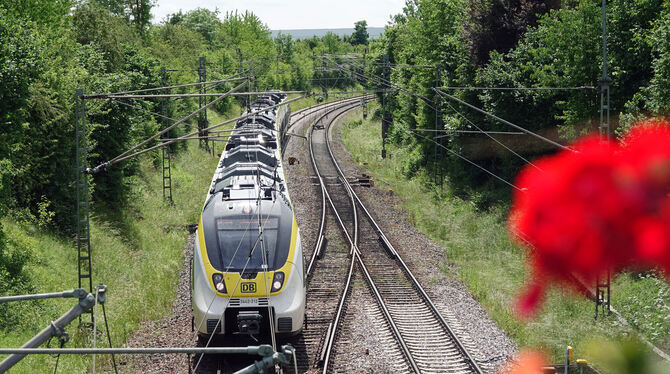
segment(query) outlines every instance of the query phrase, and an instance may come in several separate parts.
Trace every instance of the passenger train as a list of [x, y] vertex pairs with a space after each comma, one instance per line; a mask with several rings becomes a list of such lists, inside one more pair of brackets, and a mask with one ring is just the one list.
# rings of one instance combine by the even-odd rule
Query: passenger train
[[266, 110], [285, 101], [285, 94], [271, 93], [253, 101], [249, 111], [259, 113], [237, 122], [229, 137], [208, 191], [198, 227], [192, 262], [191, 290], [194, 325], [200, 336], [243, 334], [253, 337], [273, 330], [278, 334], [295, 334], [301, 331], [304, 320], [306, 293], [305, 269], [300, 235], [286, 185], [282, 165], [282, 140], [289, 122], [290, 110], [288, 104]]

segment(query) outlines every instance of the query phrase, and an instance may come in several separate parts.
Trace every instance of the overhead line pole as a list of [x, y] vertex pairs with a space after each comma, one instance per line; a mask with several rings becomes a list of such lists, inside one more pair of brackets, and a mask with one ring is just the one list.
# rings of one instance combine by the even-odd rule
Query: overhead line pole
[[384, 57], [383, 75], [384, 81], [382, 81], [382, 89], [385, 93], [382, 93], [382, 122], [381, 126], [382, 148], [382, 152], [381, 154], [382, 158], [386, 158], [387, 153], [386, 150], [386, 140], [388, 129], [392, 122], [392, 116], [388, 108], [388, 94], [386, 91], [389, 87], [387, 83], [390, 78], [390, 71], [389, 58], [388, 54], [385, 54]]
[[[204, 138], [208, 135], [204, 129], [207, 127], [207, 110], [202, 108], [207, 105], [207, 99], [203, 96], [199, 96], [198, 99], [199, 107], [200, 111], [198, 115], [198, 127], [200, 131], [199, 136]], [[199, 58], [198, 73], [200, 82], [206, 82], [206, 59], [204, 56]], [[204, 150], [209, 151], [209, 144], [207, 140], [200, 140], [200, 147], [206, 149]], [[200, 87], [200, 94], [206, 94], [206, 88], [203, 83]]]
[[[612, 81], [608, 74], [607, 65], [607, 4], [606, 0], [602, 0], [602, 47], [603, 51], [602, 72], [602, 76], [600, 81], [601, 89], [600, 123], [599, 130], [601, 139], [609, 139], [610, 135], [610, 85]], [[608, 268], [605, 275], [597, 274], [596, 281], [595, 310], [594, 319], [598, 317], [600, 308], [604, 316], [611, 314], [611, 270]]]
[[[172, 186], [171, 179], [171, 162], [170, 147], [164, 147], [162, 150], [162, 175], [163, 199], [169, 203], [174, 205], [171, 186]], [[161, 120], [162, 124], [161, 128], [162, 130], [168, 127], [168, 109], [169, 101], [166, 97], [161, 100], [162, 119]], [[167, 72], [165, 67], [161, 67], [161, 83], [164, 87], [167, 86]], [[163, 139], [168, 137], [167, 132], [160, 137]], [[165, 93], [167, 94], [169, 90], [166, 88]]]
[[[86, 111], [83, 89], [77, 89], [75, 93], [75, 115], [76, 165], [76, 179], [75, 183], [76, 195], [76, 231], [78, 279], [78, 288], [85, 288], [89, 293], [93, 291], [92, 281], [92, 259], [90, 235], [90, 218], [89, 185], [88, 181], [89, 177], [86, 172], [87, 168], [87, 144]], [[94, 323], [94, 315], [90, 309], [84, 312], [90, 314], [90, 323]], [[77, 315], [80, 325], [82, 322], [81, 315]]]
[[[434, 176], [436, 185], [439, 181], [440, 186], [442, 185], [442, 181], [441, 170], [442, 166], [441, 161], [441, 148], [438, 147], [438, 143], [435, 141], [434, 150]], [[441, 130], [442, 126], [441, 120], [442, 120], [441, 104], [440, 95], [436, 92], [434, 101], [435, 107], [435, 132]], [[441, 75], [440, 66], [439, 64], [435, 66], [435, 80], [436, 86], [441, 86]], [[436, 137], [433, 139], [438, 139], [440, 146], [442, 143], [442, 138]]]

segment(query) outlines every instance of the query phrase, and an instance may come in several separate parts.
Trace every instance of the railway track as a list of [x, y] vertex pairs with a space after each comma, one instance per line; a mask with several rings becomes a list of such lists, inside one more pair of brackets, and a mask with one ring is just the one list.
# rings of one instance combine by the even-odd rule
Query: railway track
[[[350, 272], [357, 267], [370, 290], [377, 300], [380, 313], [395, 339], [396, 344], [406, 360], [407, 370], [419, 373], [483, 373], [481, 369], [468, 352], [468, 348], [459, 340], [447, 320], [440, 313], [358, 196], [337, 163], [329, 139], [330, 126], [335, 119], [356, 106], [341, 105], [330, 118], [322, 117], [312, 125], [310, 140], [312, 160], [324, 198], [330, 206], [350, 247]], [[346, 290], [339, 295], [338, 307], [328, 329], [327, 337], [323, 343], [323, 372], [329, 372], [331, 359], [338, 356], [338, 345], [334, 343], [344, 329], [341, 323], [346, 306]], [[351, 272], [348, 277], [350, 284]]]
[[[338, 240], [339, 232], [331, 216], [330, 221], [331, 225], [327, 225], [328, 219], [326, 213], [325, 196], [322, 191], [321, 223], [315, 244], [311, 252], [304, 250], [308, 258], [307, 275], [308, 284], [307, 289], [306, 324], [300, 337], [295, 342], [298, 368], [299, 372], [305, 372], [321, 366], [328, 361], [326, 354], [332, 332], [334, 321], [340, 318], [343, 309], [341, 305], [344, 301], [350, 287], [353, 264], [351, 253], [349, 246], [332, 242]], [[344, 100], [331, 104], [332, 108], [325, 109], [316, 116], [315, 123], [320, 123], [330, 115], [344, 107], [351, 108], [359, 105], [360, 98]], [[328, 250], [328, 261], [319, 261], [324, 255]], [[328, 235], [336, 236], [328, 246]], [[308, 131], [308, 139], [311, 139], [312, 131]]]

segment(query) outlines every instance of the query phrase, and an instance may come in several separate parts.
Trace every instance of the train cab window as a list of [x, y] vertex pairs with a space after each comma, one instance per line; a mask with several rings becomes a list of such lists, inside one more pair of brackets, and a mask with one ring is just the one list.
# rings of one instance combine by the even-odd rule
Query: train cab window
[[277, 245], [277, 239], [279, 232], [279, 217], [263, 218], [263, 234], [261, 238], [258, 218], [246, 217], [229, 217], [217, 219], [216, 224], [217, 237], [223, 268], [229, 271], [242, 271], [246, 267], [246, 271], [263, 271], [264, 258], [262, 253], [265, 251], [267, 258], [268, 270], [274, 270], [275, 257]]

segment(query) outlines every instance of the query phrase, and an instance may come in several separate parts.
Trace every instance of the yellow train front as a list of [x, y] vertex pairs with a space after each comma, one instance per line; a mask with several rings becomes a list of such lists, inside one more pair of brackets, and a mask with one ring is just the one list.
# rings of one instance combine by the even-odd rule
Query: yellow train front
[[[281, 147], [278, 132], [286, 128], [289, 113], [285, 105], [276, 109], [271, 109], [238, 122], [223, 152], [202, 212], [193, 254], [191, 292], [195, 327], [200, 335], [223, 334], [246, 334], [254, 337], [273, 331], [277, 334], [294, 334], [300, 332], [304, 321], [305, 299], [305, 281], [304, 262], [299, 231], [285, 183], [281, 160]], [[267, 107], [281, 103], [286, 97], [276, 94], [257, 99], [251, 106], [251, 112], [258, 112]]]

